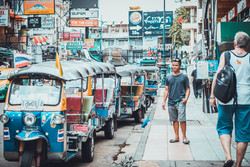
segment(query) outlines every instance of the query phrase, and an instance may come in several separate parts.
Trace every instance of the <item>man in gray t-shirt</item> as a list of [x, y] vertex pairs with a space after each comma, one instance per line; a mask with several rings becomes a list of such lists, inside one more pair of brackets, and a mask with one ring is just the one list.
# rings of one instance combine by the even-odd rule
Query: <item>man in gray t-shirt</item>
[[164, 111], [166, 108], [166, 101], [168, 97], [168, 109], [170, 121], [173, 122], [173, 126], [175, 134], [175, 138], [170, 140], [169, 142], [172, 143], [179, 142], [179, 123], [181, 128], [183, 136], [183, 143], [185, 144], [189, 144], [189, 141], [186, 136], [186, 104], [188, 100], [190, 93], [189, 82], [188, 77], [180, 72], [181, 63], [181, 59], [174, 59], [172, 63], [172, 68], [173, 74], [167, 77], [166, 84], [166, 86], [164, 94], [163, 102], [162, 106]]

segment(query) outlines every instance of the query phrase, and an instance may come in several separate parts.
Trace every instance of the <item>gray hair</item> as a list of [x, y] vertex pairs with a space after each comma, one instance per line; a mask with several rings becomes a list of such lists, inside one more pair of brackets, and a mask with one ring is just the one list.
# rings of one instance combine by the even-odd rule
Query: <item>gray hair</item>
[[237, 32], [235, 35], [234, 40], [235, 44], [240, 48], [246, 49], [248, 46], [250, 39], [248, 34], [244, 32]]

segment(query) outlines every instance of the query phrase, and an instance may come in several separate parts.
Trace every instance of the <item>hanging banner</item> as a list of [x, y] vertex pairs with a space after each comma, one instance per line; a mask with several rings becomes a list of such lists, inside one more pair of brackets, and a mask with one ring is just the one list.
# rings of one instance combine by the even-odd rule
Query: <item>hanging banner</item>
[[7, 9], [0, 9], [0, 26], [8, 26], [9, 24], [9, 10]]
[[197, 79], [209, 79], [209, 69], [208, 62], [206, 61], [198, 61], [197, 64]]
[[53, 0], [44, 0], [40, 1], [36, 0], [24, 0], [23, 4], [24, 10], [24, 14], [27, 15], [37, 15], [50, 14], [54, 14], [55, 12], [55, 1]]

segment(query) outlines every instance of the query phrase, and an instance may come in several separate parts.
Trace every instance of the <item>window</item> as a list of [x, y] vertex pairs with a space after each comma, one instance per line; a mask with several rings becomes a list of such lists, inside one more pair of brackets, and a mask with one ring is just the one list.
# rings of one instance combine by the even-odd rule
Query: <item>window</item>
[[22, 107], [31, 107], [26, 105], [40, 104], [47, 105], [58, 105], [60, 101], [60, 99], [62, 84], [61, 82], [57, 80], [45, 79], [14, 79], [12, 83], [11, 88], [9, 102], [12, 105], [25, 105], [25, 106]]

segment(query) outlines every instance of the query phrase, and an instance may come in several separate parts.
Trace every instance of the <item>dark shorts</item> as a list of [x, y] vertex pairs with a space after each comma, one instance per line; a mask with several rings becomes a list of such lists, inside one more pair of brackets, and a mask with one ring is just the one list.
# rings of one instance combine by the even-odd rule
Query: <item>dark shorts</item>
[[168, 105], [169, 118], [171, 122], [176, 121], [182, 122], [186, 121], [186, 105], [181, 102], [178, 103], [174, 105]]
[[233, 105], [220, 105], [219, 103], [218, 108], [218, 114], [217, 131], [219, 135], [219, 136], [225, 134], [231, 135], [233, 130], [233, 117], [235, 112], [235, 119], [234, 117], [235, 125], [235, 141], [238, 142], [250, 142], [250, 105], [238, 105], [237, 109], [235, 111]]

